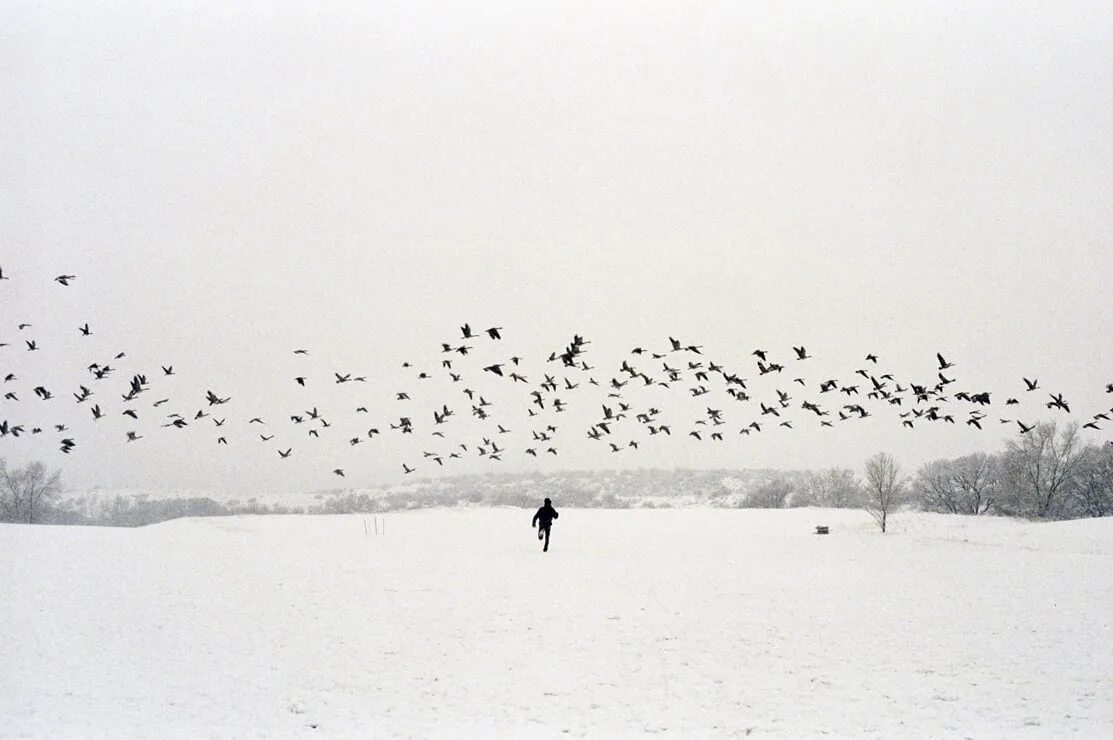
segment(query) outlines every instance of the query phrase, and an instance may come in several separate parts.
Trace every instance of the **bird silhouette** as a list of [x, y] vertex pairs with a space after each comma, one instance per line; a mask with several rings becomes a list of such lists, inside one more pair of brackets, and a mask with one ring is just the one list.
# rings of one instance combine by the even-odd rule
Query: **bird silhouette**
[[56, 277], [55, 276], [54, 281], [64, 286], [68, 286], [70, 282], [76, 279], [76, 276], [72, 275], [60, 275]]
[[1059, 394], [1049, 394], [1052, 400], [1046, 404], [1047, 409], [1058, 408], [1068, 413], [1070, 413], [1069, 405], [1065, 402], [1061, 393]]
[[208, 390], [206, 394], [206, 399], [210, 406], [215, 405], [221, 405], [228, 402], [231, 398], [221, 398], [216, 395], [212, 390]]

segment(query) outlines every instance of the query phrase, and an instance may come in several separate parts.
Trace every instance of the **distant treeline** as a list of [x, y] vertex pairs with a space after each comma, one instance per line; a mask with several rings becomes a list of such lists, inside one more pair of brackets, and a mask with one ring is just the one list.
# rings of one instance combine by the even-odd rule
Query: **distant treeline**
[[[840, 468], [818, 471], [648, 469], [538, 473], [492, 473], [425, 479], [370, 489], [336, 489], [314, 492], [279, 504], [258, 498], [219, 500], [208, 496], [168, 497], [141, 494], [62, 496], [58, 473], [49, 474], [39, 462], [10, 471], [0, 459], [0, 521], [121, 526], [139, 526], [182, 517], [258, 514], [326, 514], [375, 513], [433, 507], [482, 506], [534, 507], [547, 496], [563, 507], [601, 508], [666, 507], [697, 505], [730, 508], [775, 508], [809, 506], [876, 509], [877, 493], [868, 473], [864, 480], [854, 469]], [[896, 476], [891, 493], [898, 505], [928, 511], [970, 515], [1005, 515], [1036, 519], [1064, 519], [1113, 515], [1113, 445], [1083, 445], [1077, 424], [1060, 427], [1046, 422], [1006, 443], [1004, 450], [930, 462], [911, 475]]]

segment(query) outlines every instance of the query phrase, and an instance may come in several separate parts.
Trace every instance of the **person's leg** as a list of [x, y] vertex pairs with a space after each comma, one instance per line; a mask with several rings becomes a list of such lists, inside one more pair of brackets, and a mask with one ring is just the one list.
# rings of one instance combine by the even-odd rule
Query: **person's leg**
[[549, 544], [550, 535], [551, 527], [546, 527], [544, 531], [545, 539], [543, 550], [547, 552]]
[[543, 539], [544, 535], [544, 527], [539, 526], [538, 529], [538, 538], [539, 540]]

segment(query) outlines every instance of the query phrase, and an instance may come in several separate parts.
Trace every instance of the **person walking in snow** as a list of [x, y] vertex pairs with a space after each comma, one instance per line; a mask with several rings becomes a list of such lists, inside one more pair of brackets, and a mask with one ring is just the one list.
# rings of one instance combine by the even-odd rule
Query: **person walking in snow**
[[552, 507], [550, 498], [545, 498], [543, 506], [538, 509], [533, 518], [531, 526], [538, 528], [538, 540], [544, 540], [543, 551], [547, 552], [549, 544], [550, 532], [553, 520], [559, 517], [558, 512]]

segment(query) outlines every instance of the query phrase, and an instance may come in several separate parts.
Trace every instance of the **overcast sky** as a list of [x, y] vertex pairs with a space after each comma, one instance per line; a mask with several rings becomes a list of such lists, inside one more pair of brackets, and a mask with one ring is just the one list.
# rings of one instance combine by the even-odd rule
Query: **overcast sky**
[[[1043, 408], [1047, 392], [1063, 392], [1080, 422], [1112, 405], [1113, 306], [1113, 17], [1107, 3], [340, 3], [77, 2], [9, 3], [0, 8], [0, 267], [0, 367], [20, 400], [0, 400], [0, 418], [45, 432], [0, 440], [0, 454], [14, 464], [37, 458], [62, 467], [68, 486], [280, 490], [399, 481], [404, 461], [425, 473], [624, 466], [855, 467], [877, 450], [892, 451], [910, 470], [929, 459], [998, 447], [1017, 430], [997, 418], [1068, 418]], [[704, 357], [674, 352], [669, 363], [715, 360], [746, 379], [759, 397], [790, 390], [796, 429], [737, 434], [759, 414], [721, 391], [695, 399], [690, 381], [625, 397], [635, 412], [656, 404], [675, 432], [662, 443], [631, 422], [614, 441], [645, 443], [617, 454], [585, 436], [607, 398], [586, 377], [608, 383], [625, 357], [659, 377], [661, 361], [629, 356], [632, 347], [669, 350], [669, 335], [703, 347]], [[964, 425], [970, 406], [954, 404], [960, 423], [901, 426], [897, 408], [828, 430], [797, 406], [809, 398], [833, 410], [848, 398], [818, 397], [820, 379], [851, 383], [869, 351], [901, 380], [935, 381], [937, 350], [954, 363], [955, 389], [994, 391], [985, 431]], [[585, 385], [560, 395], [572, 408], [563, 415], [528, 419], [529, 394], [546, 372]], [[461, 324], [503, 327], [503, 340], [476, 339], [472, 356], [451, 355], [466, 380], [454, 385], [440, 366], [442, 341], [458, 345]], [[592, 372], [562, 373], [545, 358], [582, 334]], [[728, 423], [722, 444], [686, 437], [707, 407], [721, 408]], [[502, 462], [490, 462], [473, 451], [498, 422], [511, 429]], [[557, 456], [526, 457], [531, 430], [558, 425]], [[287, 418], [316, 404], [334, 425], [314, 439]], [[529, 385], [497, 378], [479, 368], [518, 354]], [[191, 419], [208, 388], [233, 400], [215, 410], [226, 426]], [[421, 456], [462, 442], [471, 451], [442, 470]], [[463, 385], [496, 402], [486, 423], [472, 418]], [[152, 388], [130, 406], [119, 399], [135, 372], [146, 373]], [[755, 347], [787, 365], [780, 377], [757, 377]], [[458, 412], [436, 438], [430, 410], [443, 402]], [[95, 360], [120, 370], [95, 382], [84, 367]], [[188, 429], [161, 428], [171, 410], [191, 415]], [[420, 428], [405, 437], [387, 426], [405, 414]], [[367, 383], [335, 385], [333, 372], [367, 376]], [[79, 406], [71, 396], [82, 383], [97, 394]], [[1039, 377], [1040, 390], [1026, 396], [1021, 377]], [[791, 347], [801, 344], [815, 357], [797, 364]], [[43, 402], [31, 390], [42, 383], [57, 397]], [[57, 449], [63, 435], [78, 443], [69, 456]], [[108, 415], [95, 423], [88, 407], [97, 400]], [[51, 281], [61, 273], [78, 276], [68, 288]]]

